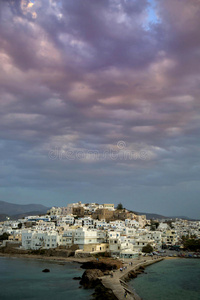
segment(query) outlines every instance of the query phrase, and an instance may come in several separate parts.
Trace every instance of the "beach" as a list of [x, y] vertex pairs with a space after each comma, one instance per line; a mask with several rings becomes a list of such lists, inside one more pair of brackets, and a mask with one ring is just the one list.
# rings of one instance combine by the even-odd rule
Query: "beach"
[[68, 262], [83, 263], [85, 262], [94, 260], [94, 257], [79, 258], [73, 257], [67, 257], [51, 256], [28, 254], [14, 254], [4, 253], [0, 253], [0, 257], [4, 257], [13, 258], [13, 257], [18, 258], [23, 258], [39, 260], [44, 260], [58, 262]]

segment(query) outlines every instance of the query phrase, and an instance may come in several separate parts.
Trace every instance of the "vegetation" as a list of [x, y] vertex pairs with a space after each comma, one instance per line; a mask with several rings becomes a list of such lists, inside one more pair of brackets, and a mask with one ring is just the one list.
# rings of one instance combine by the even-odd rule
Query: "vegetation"
[[186, 241], [190, 239], [197, 239], [197, 236], [195, 235], [185, 235], [187, 236], [183, 236], [181, 237], [182, 241], [183, 245], [185, 242]]
[[191, 238], [189, 239], [185, 239], [183, 243], [185, 249], [186, 249], [190, 251], [199, 251], [200, 249], [200, 239]]
[[11, 235], [7, 233], [2, 233], [4, 234], [0, 235], [0, 241], [7, 240], [9, 239], [7, 238]]
[[117, 206], [117, 210], [122, 210], [123, 208], [122, 202], [121, 204], [120, 202]]
[[148, 244], [142, 248], [142, 252], [147, 253], [151, 253], [153, 251], [153, 247], [149, 244]]
[[18, 229], [21, 229], [22, 227], [22, 223], [19, 223], [18, 225]]
[[46, 253], [45, 249], [40, 249], [36, 250], [33, 250], [32, 249], [31, 254], [40, 255], [45, 255]]
[[96, 253], [91, 256], [94, 256], [96, 258], [107, 257], [111, 257], [110, 253], [108, 252], [98, 252], [100, 253]]
[[164, 243], [162, 243], [162, 249], [167, 249], [168, 248], [166, 244]]
[[150, 228], [151, 231], [155, 231], [158, 227], [159, 226], [159, 222], [155, 221], [151, 219], [151, 223]]

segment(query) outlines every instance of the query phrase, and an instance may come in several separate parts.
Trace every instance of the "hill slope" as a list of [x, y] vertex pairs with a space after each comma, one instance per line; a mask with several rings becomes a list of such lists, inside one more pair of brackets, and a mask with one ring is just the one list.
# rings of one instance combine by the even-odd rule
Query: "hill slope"
[[178, 218], [181, 219], [194, 221], [195, 219], [190, 218], [186, 216], [165, 216], [153, 213], [137, 212], [138, 215], [146, 215], [146, 218], [149, 219], [159, 219], [157, 220], [164, 219], [174, 219]]
[[22, 214], [34, 211], [35, 212], [42, 213], [46, 213], [49, 208], [44, 206], [40, 204], [29, 204], [23, 205], [17, 204], [1, 201], [0, 202], [0, 214], [4, 214], [10, 216], [15, 215]]

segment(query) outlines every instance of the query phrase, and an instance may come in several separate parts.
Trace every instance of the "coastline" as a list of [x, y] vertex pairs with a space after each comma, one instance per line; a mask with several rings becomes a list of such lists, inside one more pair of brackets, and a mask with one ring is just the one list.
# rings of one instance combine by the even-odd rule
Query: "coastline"
[[[111, 292], [113, 296], [111, 299], [117, 299], [119, 300], [124, 299], [125, 291], [127, 294], [127, 299], [138, 300], [142, 300], [142, 298], [128, 285], [128, 281], [135, 278], [139, 274], [144, 272], [145, 267], [161, 261], [167, 259], [171, 260], [172, 259], [176, 259], [180, 257], [166, 257], [158, 258], [146, 257], [139, 260], [137, 259], [126, 259], [123, 265], [126, 269], [122, 272], [118, 269], [113, 271], [113, 276], [107, 275], [99, 278], [103, 288], [107, 291]], [[56, 263], [77, 263], [82, 264], [96, 260], [94, 257], [77, 258], [73, 257], [66, 257], [48, 256], [36, 255], [32, 254], [0, 253], [0, 257], [16, 258], [20, 258], [48, 261]], [[132, 261], [132, 265], [128, 264]], [[134, 273], [136, 276], [133, 276]]]
[[36, 255], [32, 254], [18, 254], [0, 253], [0, 257], [17, 258], [25, 258], [29, 259], [46, 260], [51, 261], [57, 263], [69, 263], [67, 262], [81, 263], [79, 264], [94, 260], [94, 258], [92, 257], [83, 258], [67, 257], [49, 256]]
[[[146, 257], [139, 260], [137, 259], [133, 260], [127, 259], [124, 264], [127, 268], [122, 273], [119, 269], [113, 271], [113, 276], [112, 278], [108, 275], [99, 278], [99, 279], [105, 291], [111, 291], [113, 295], [113, 299], [117, 299], [119, 300], [124, 299], [124, 294], [126, 290], [127, 294], [127, 299], [140, 300], [142, 299], [137, 295], [135, 291], [131, 289], [125, 281], [130, 280], [129, 274], [132, 272], [136, 272], [142, 266], [143, 268], [147, 266], [163, 260], [163, 258], [153, 259], [150, 257]], [[56, 263], [77, 263], [82, 264], [94, 261], [94, 257], [77, 258], [73, 257], [66, 257], [46, 256], [30, 254], [3, 253], [0, 253], [0, 257], [15, 258], [48, 261]], [[129, 264], [132, 260], [132, 265], [130, 266]]]
[[[45, 256], [29, 254], [0, 253], [0, 257], [11, 258], [27, 259], [46, 262], [44, 261], [51, 262], [57, 264], [62, 264], [75, 263], [84, 264], [80, 267], [88, 271], [94, 271], [98, 277], [92, 278], [92, 273], [89, 272], [91, 280], [89, 283], [93, 284], [96, 279], [95, 285], [90, 287], [85, 288], [91, 290], [92, 299], [97, 300], [121, 300], [126, 298], [129, 300], [142, 300], [141, 296], [137, 294], [134, 288], [134, 283], [131, 287], [128, 281], [129, 281], [135, 278], [140, 274], [143, 273], [146, 267], [161, 261], [166, 260], [172, 260], [177, 259], [183, 257], [164, 257], [160, 258], [152, 257], [142, 257], [139, 259], [133, 259], [115, 260], [119, 262], [124, 267], [122, 272], [120, 269], [116, 269], [108, 268], [109, 261], [104, 258], [95, 259], [94, 257], [77, 258], [71, 257], [57, 257]], [[102, 270], [102, 263], [106, 264], [104, 271], [99, 274], [96, 271]], [[81, 280], [81, 277], [75, 277], [72, 279]], [[84, 277], [83, 274], [86, 272], [83, 271], [82, 278]], [[81, 283], [80, 283], [84, 288], [86, 287]]]

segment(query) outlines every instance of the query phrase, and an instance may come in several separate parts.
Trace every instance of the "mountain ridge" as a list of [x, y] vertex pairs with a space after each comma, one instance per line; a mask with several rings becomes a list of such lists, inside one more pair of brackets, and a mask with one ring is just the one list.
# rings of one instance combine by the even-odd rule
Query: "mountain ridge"
[[36, 211], [40, 213], [46, 213], [49, 208], [41, 204], [18, 204], [2, 201], [0, 201], [0, 214], [5, 215], [11, 216], [21, 214], [27, 213], [35, 211], [36, 213]]
[[182, 219], [191, 221], [195, 221], [197, 220], [186, 216], [164, 216], [159, 214], [153, 213], [139, 212], [135, 212], [139, 215], [146, 215], [146, 218], [149, 219], [170, 219], [168, 220], [173, 219], [177, 219], [175, 218]]

